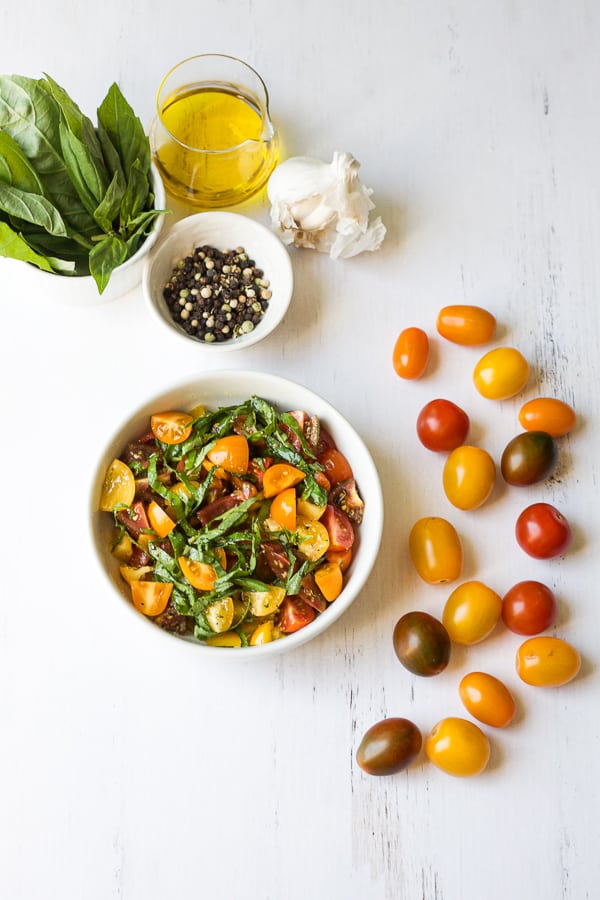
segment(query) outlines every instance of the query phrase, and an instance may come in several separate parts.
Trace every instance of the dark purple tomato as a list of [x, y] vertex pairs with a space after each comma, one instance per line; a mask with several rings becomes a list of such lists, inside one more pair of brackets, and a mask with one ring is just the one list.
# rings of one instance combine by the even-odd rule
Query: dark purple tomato
[[529, 431], [518, 435], [509, 442], [503, 452], [501, 459], [501, 473], [508, 484], [518, 486], [530, 485], [543, 480], [549, 476], [555, 467], [557, 459], [557, 449], [554, 439], [544, 431]]
[[419, 754], [422, 744], [422, 737], [421, 733], [415, 724], [404, 718], [388, 718], [377, 723], [366, 731], [356, 752], [356, 760], [358, 764], [366, 773], [377, 776], [394, 774], [406, 768]]
[[443, 623], [426, 612], [412, 611], [401, 617], [396, 624], [393, 634], [393, 643], [395, 652], [402, 665], [414, 674], [428, 677], [438, 674], [446, 668], [450, 659], [451, 645], [450, 637]]

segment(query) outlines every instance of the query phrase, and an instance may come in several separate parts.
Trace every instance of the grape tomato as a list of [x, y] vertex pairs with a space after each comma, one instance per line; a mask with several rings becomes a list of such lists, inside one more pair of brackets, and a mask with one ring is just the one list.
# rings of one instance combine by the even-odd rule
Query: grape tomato
[[434, 765], [446, 773], [458, 777], [470, 777], [481, 773], [487, 766], [491, 751], [488, 739], [479, 726], [461, 717], [446, 717], [436, 724], [426, 739], [425, 746], [426, 755]]
[[575, 678], [581, 667], [581, 658], [579, 653], [572, 645], [560, 638], [551, 636], [530, 637], [518, 649], [516, 659], [517, 672], [522, 681], [529, 685], [539, 687], [555, 687], [563, 685]]
[[474, 446], [462, 445], [451, 452], [446, 461], [443, 471], [443, 487], [448, 500], [456, 507], [463, 510], [471, 510], [476, 509], [483, 505], [491, 494], [495, 484], [496, 472], [494, 461], [486, 450]]
[[428, 677], [439, 674], [446, 668], [450, 660], [451, 644], [447, 630], [440, 621], [426, 612], [412, 611], [402, 616], [396, 624], [393, 633], [393, 644], [396, 655], [403, 666], [416, 675]]
[[424, 373], [427, 367], [430, 349], [428, 336], [421, 328], [410, 327], [403, 330], [399, 335], [396, 341], [393, 352], [393, 363], [396, 373], [401, 377], [408, 380], [420, 378]]
[[481, 395], [487, 399], [500, 400], [507, 399], [519, 393], [525, 386], [529, 378], [530, 371], [528, 362], [517, 349], [510, 347], [501, 347], [487, 352], [478, 362], [473, 373], [473, 380], [476, 388]]
[[491, 341], [495, 333], [496, 325], [495, 317], [488, 311], [480, 307], [471, 305], [449, 305], [441, 309], [438, 314], [436, 326], [439, 334], [446, 339], [457, 344], [472, 346], [480, 345]]
[[409, 535], [409, 550], [412, 561], [419, 576], [429, 584], [449, 583], [457, 579], [461, 574], [463, 563], [463, 549], [458, 533], [450, 522], [440, 517], [423, 517], [414, 524]]
[[533, 580], [524, 580], [514, 585], [507, 591], [502, 600], [502, 618], [507, 628], [517, 634], [530, 636], [538, 634], [550, 627], [555, 621], [557, 610], [556, 598], [552, 590], [543, 583]]
[[543, 431], [555, 438], [563, 436], [573, 430], [576, 424], [576, 415], [573, 409], [566, 403], [556, 398], [540, 397], [526, 402], [521, 408], [518, 415], [519, 422], [524, 429], [534, 431]]
[[385, 719], [370, 727], [364, 735], [357, 750], [356, 759], [360, 768], [368, 774], [379, 776], [394, 774], [406, 768], [418, 755], [422, 746], [422, 734], [414, 723], [404, 718], [395, 717]]
[[466, 439], [470, 425], [469, 417], [460, 407], [447, 399], [439, 398], [431, 401], [425, 405], [419, 414], [416, 426], [418, 438], [425, 447], [431, 451], [440, 452], [450, 451], [463, 444]]
[[522, 511], [517, 520], [515, 527], [515, 536], [520, 547], [529, 555], [538, 559], [549, 559], [563, 554], [571, 544], [572, 534], [570, 525], [566, 518], [552, 505], [544, 502], [540, 502], [531, 505]]
[[469, 673], [462, 678], [459, 687], [459, 694], [464, 706], [471, 715], [483, 723], [496, 728], [506, 727], [513, 720], [516, 713], [516, 703], [511, 693], [504, 683], [494, 676], [487, 673], [475, 671]]

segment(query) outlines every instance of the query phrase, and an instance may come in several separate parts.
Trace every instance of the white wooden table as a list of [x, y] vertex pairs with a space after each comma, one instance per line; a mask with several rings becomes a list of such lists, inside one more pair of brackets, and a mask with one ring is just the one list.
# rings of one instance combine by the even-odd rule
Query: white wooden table
[[[179, 60], [199, 52], [228, 52], [254, 63], [270, 87], [273, 114], [284, 138], [283, 157], [300, 154], [329, 158], [335, 149], [353, 152], [389, 232], [382, 250], [340, 263], [307, 251], [292, 251], [296, 288], [287, 319], [267, 341], [227, 358], [227, 366], [281, 373], [321, 393], [351, 420], [372, 451], [384, 485], [386, 521], [381, 551], [370, 581], [348, 614], [319, 639], [273, 662], [216, 667], [123, 616], [96, 567], [87, 531], [88, 490], [99, 449], [138, 400], [204, 368], [193, 348], [164, 342], [137, 289], [115, 304], [83, 309], [49, 305], [43, 296], [23, 296], [18, 278], [0, 269], [1, 496], [0, 713], [0, 894], [8, 900], [192, 900], [388, 900], [583, 900], [597, 897], [600, 874], [598, 681], [598, 465], [599, 293], [600, 7], [589, 0], [487, 0], [409, 0], [191, 3], [85, 3], [21, 0], [0, 12], [3, 73], [52, 74], [91, 116], [114, 79], [146, 124], [162, 73]], [[480, 578], [501, 593], [523, 577], [547, 582], [560, 599], [555, 633], [577, 645], [585, 661], [578, 680], [560, 689], [538, 690], [520, 684], [513, 666], [518, 637], [502, 629], [473, 649], [456, 648], [449, 668], [440, 678], [418, 679], [399, 666], [390, 643], [394, 623], [409, 608], [440, 614], [448, 590], [420, 583], [407, 554], [407, 534], [414, 520], [429, 513], [450, 517], [465, 539], [465, 578]], [[498, 456], [514, 433], [522, 400], [540, 394], [555, 395], [575, 405], [580, 427], [560, 444], [560, 467], [549, 482], [523, 491], [498, 486], [489, 504], [472, 514], [452, 509], [441, 490], [441, 459], [418, 444], [414, 423], [421, 406], [436, 395], [448, 397], [469, 410], [473, 440]], [[355, 765], [354, 752], [364, 730], [385, 715], [407, 716], [426, 733], [442, 716], [464, 714], [456, 689], [462, 673], [481, 667], [504, 678], [518, 698], [519, 716], [511, 728], [491, 735], [493, 754], [488, 772], [469, 781], [446, 776], [421, 758], [394, 778], [369, 778]], [[500, 323], [497, 343], [518, 346], [534, 370], [526, 394], [501, 404], [483, 400], [472, 387], [471, 370], [481, 351], [450, 346], [434, 335], [437, 309], [452, 301], [479, 304], [492, 310]], [[563, 560], [533, 561], [517, 548], [511, 531], [518, 511], [537, 498], [556, 504], [573, 522], [575, 543]], [[425, 379], [402, 383], [390, 364], [395, 336], [410, 324], [431, 334], [434, 360]], [[265, 200], [251, 214], [268, 222]]]

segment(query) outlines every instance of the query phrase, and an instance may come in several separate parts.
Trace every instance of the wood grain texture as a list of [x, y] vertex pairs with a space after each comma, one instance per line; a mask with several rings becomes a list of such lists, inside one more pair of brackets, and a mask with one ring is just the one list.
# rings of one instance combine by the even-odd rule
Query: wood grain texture
[[[115, 605], [96, 567], [87, 533], [88, 491], [97, 455], [114, 428], [143, 397], [204, 368], [192, 348], [164, 342], [146, 312], [140, 289], [111, 305], [87, 309], [50, 306], [41, 295], [24, 295], [18, 269], [0, 260], [0, 344], [3, 580], [0, 608], [0, 807], [0, 894], [12, 900], [157, 900], [164, 897], [251, 900], [593, 900], [600, 882], [597, 546], [600, 537], [598, 391], [600, 217], [598, 108], [600, 7], [591, 0], [487, 0], [396, 0], [284, 3], [267, 0], [125, 4], [107, 0], [93, 16], [85, 4], [52, 0], [41, 8], [28, 0], [0, 10], [4, 71], [37, 76], [46, 70], [71, 92], [90, 115], [115, 79], [146, 124], [152, 118], [155, 89], [169, 66], [191, 54], [220, 50], [254, 63], [269, 85], [273, 115], [283, 136], [283, 156], [303, 154], [329, 158], [335, 149], [353, 152], [389, 232], [381, 251], [337, 263], [309, 251], [291, 250], [296, 286], [287, 319], [267, 341], [235, 355], [225, 366], [281, 373], [326, 396], [354, 425], [373, 453], [384, 486], [386, 522], [380, 555], [368, 584], [346, 616], [315, 641], [275, 662], [217, 667], [181, 651], [179, 644], [148, 632]], [[556, 591], [560, 612], [554, 631], [579, 647], [585, 664], [577, 681], [559, 690], [535, 690], [520, 683], [513, 667], [519, 638], [503, 630], [471, 649], [455, 647], [449, 669], [436, 679], [417, 679], [399, 666], [390, 641], [394, 623], [409, 608], [440, 614], [449, 590], [422, 584], [408, 560], [407, 533], [417, 517], [432, 514], [451, 518], [465, 542], [464, 580], [478, 577], [501, 593], [523, 577], [545, 581]], [[537, 395], [556, 395], [576, 407], [580, 424], [560, 445], [560, 464], [549, 482], [520, 492], [498, 482], [489, 503], [473, 514], [453, 509], [441, 491], [441, 457], [423, 450], [415, 435], [415, 417], [429, 398], [447, 396], [469, 411], [472, 440], [498, 457], [518, 428], [520, 403]], [[476, 780], [453, 779], [434, 769], [423, 756], [394, 778], [368, 778], [353, 759], [363, 731], [386, 715], [406, 715], [426, 734], [442, 716], [463, 714], [456, 687], [465, 672], [477, 668], [497, 674], [516, 693], [519, 712], [511, 728], [492, 734], [491, 767]], [[521, 397], [495, 404], [476, 394], [470, 376], [481, 350], [450, 345], [434, 334], [436, 311], [451, 302], [474, 303], [492, 309], [499, 323], [495, 345], [517, 345], [532, 364], [532, 377]], [[542, 563], [527, 558], [515, 545], [512, 526], [521, 508], [539, 498], [556, 504], [574, 525], [574, 545], [564, 559]], [[433, 356], [426, 377], [415, 383], [400, 382], [390, 365], [394, 338], [410, 324], [430, 333]], [[268, 223], [265, 197], [243, 210]]]

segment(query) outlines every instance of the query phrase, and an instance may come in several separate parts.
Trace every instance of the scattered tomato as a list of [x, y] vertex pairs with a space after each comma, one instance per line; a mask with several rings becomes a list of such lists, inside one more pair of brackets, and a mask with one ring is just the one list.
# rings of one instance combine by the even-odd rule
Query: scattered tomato
[[265, 498], [269, 498], [274, 496], [289, 487], [292, 487], [301, 482], [305, 477], [305, 473], [290, 464], [284, 463], [276, 463], [265, 470], [263, 477], [263, 493]]
[[506, 626], [515, 633], [522, 635], [537, 635], [552, 625], [556, 617], [557, 605], [554, 593], [545, 584], [532, 580], [524, 580], [511, 587], [504, 596], [502, 603], [502, 618]]
[[396, 655], [403, 666], [414, 674], [427, 677], [437, 675], [447, 667], [450, 658], [451, 644], [448, 633], [442, 622], [426, 612], [412, 611], [402, 616], [396, 624], [393, 633], [393, 644]]
[[527, 402], [520, 409], [518, 419], [524, 429], [536, 431], [543, 431], [555, 438], [563, 436], [572, 431], [576, 424], [576, 414], [570, 406], [561, 400], [543, 397], [534, 399]]
[[567, 683], [576, 677], [581, 667], [581, 657], [577, 650], [570, 644], [560, 638], [548, 636], [531, 637], [518, 648], [516, 659], [516, 666], [519, 677], [528, 685], [540, 687], [551, 687], [560, 686]]
[[462, 445], [451, 452], [446, 461], [443, 472], [443, 487], [448, 500], [455, 506], [463, 510], [470, 510], [478, 508], [489, 498], [495, 483], [496, 473], [494, 461], [488, 452], [480, 448], [466, 445]]
[[244, 435], [233, 434], [222, 438], [217, 439], [211, 448], [207, 453], [207, 459], [211, 462], [228, 472], [233, 474], [242, 475], [248, 471], [249, 459], [249, 447], [247, 439]]
[[490, 755], [490, 747], [488, 739], [479, 727], [468, 720], [458, 717], [446, 717], [436, 724], [425, 741], [425, 752], [432, 763], [446, 773], [458, 777], [470, 777], [481, 773], [487, 766]]
[[99, 506], [101, 511], [111, 512], [119, 506], [129, 507], [133, 502], [135, 495], [135, 478], [129, 466], [120, 459], [114, 459], [110, 464], [105, 475], [101, 491]]
[[136, 580], [130, 583], [132, 600], [136, 609], [148, 616], [153, 617], [160, 615], [167, 607], [173, 588], [173, 584], [151, 581]]
[[357, 750], [356, 760], [361, 769], [368, 774], [378, 776], [394, 774], [408, 767], [413, 760], [418, 756], [422, 746], [422, 734], [414, 723], [404, 718], [387, 718], [370, 727], [364, 735]]
[[447, 399], [434, 399], [424, 406], [417, 419], [417, 434], [421, 442], [427, 449], [437, 452], [450, 451], [463, 444], [466, 439], [470, 425], [469, 416], [459, 407]]
[[496, 325], [495, 317], [486, 310], [480, 307], [471, 305], [451, 305], [442, 308], [438, 314], [436, 326], [439, 334], [446, 339], [457, 344], [471, 346], [479, 345], [489, 342], [494, 336]]
[[516, 486], [526, 486], [542, 481], [550, 475], [554, 468], [558, 457], [556, 445], [552, 437], [548, 433], [541, 431], [527, 431], [513, 438], [504, 449], [501, 459], [501, 470], [504, 480], [509, 484]]
[[425, 517], [414, 523], [409, 536], [409, 550], [412, 561], [420, 577], [426, 582], [430, 584], [448, 583], [453, 581], [460, 576], [463, 564], [463, 551], [460, 539], [453, 525], [442, 517]]
[[157, 440], [163, 443], [170, 444], [178, 444], [184, 442], [190, 435], [192, 430], [193, 416], [187, 413], [173, 411], [156, 414], [152, 416], [150, 422], [152, 431]]
[[393, 354], [393, 363], [396, 374], [405, 379], [416, 379], [421, 377], [426, 370], [429, 358], [429, 340], [427, 334], [421, 329], [414, 327], [410, 327], [403, 330], [398, 337], [395, 344]]
[[336, 448], [327, 448], [318, 456], [318, 460], [324, 467], [326, 476], [332, 486], [353, 477], [353, 471], [346, 457]]
[[526, 386], [530, 373], [529, 364], [517, 349], [509, 347], [501, 347], [490, 351], [481, 358], [474, 369], [473, 378], [475, 386], [479, 393], [487, 399], [500, 400], [509, 398], [520, 392]]
[[540, 502], [531, 505], [522, 511], [517, 520], [515, 528], [515, 533], [518, 544], [528, 555], [538, 559], [549, 559], [560, 555], [566, 551], [572, 541], [572, 532], [568, 521], [556, 508], [547, 503]]
[[500, 617], [502, 608], [502, 601], [499, 595], [486, 585], [479, 581], [468, 581], [457, 587], [450, 595], [444, 607], [442, 621], [452, 641], [460, 644], [469, 645], [477, 643], [485, 639], [494, 629]]
[[459, 695], [466, 709], [477, 719], [487, 725], [498, 728], [506, 727], [513, 719], [516, 713], [516, 704], [511, 693], [504, 683], [492, 675], [482, 672], [471, 672], [464, 676], [459, 685]]

